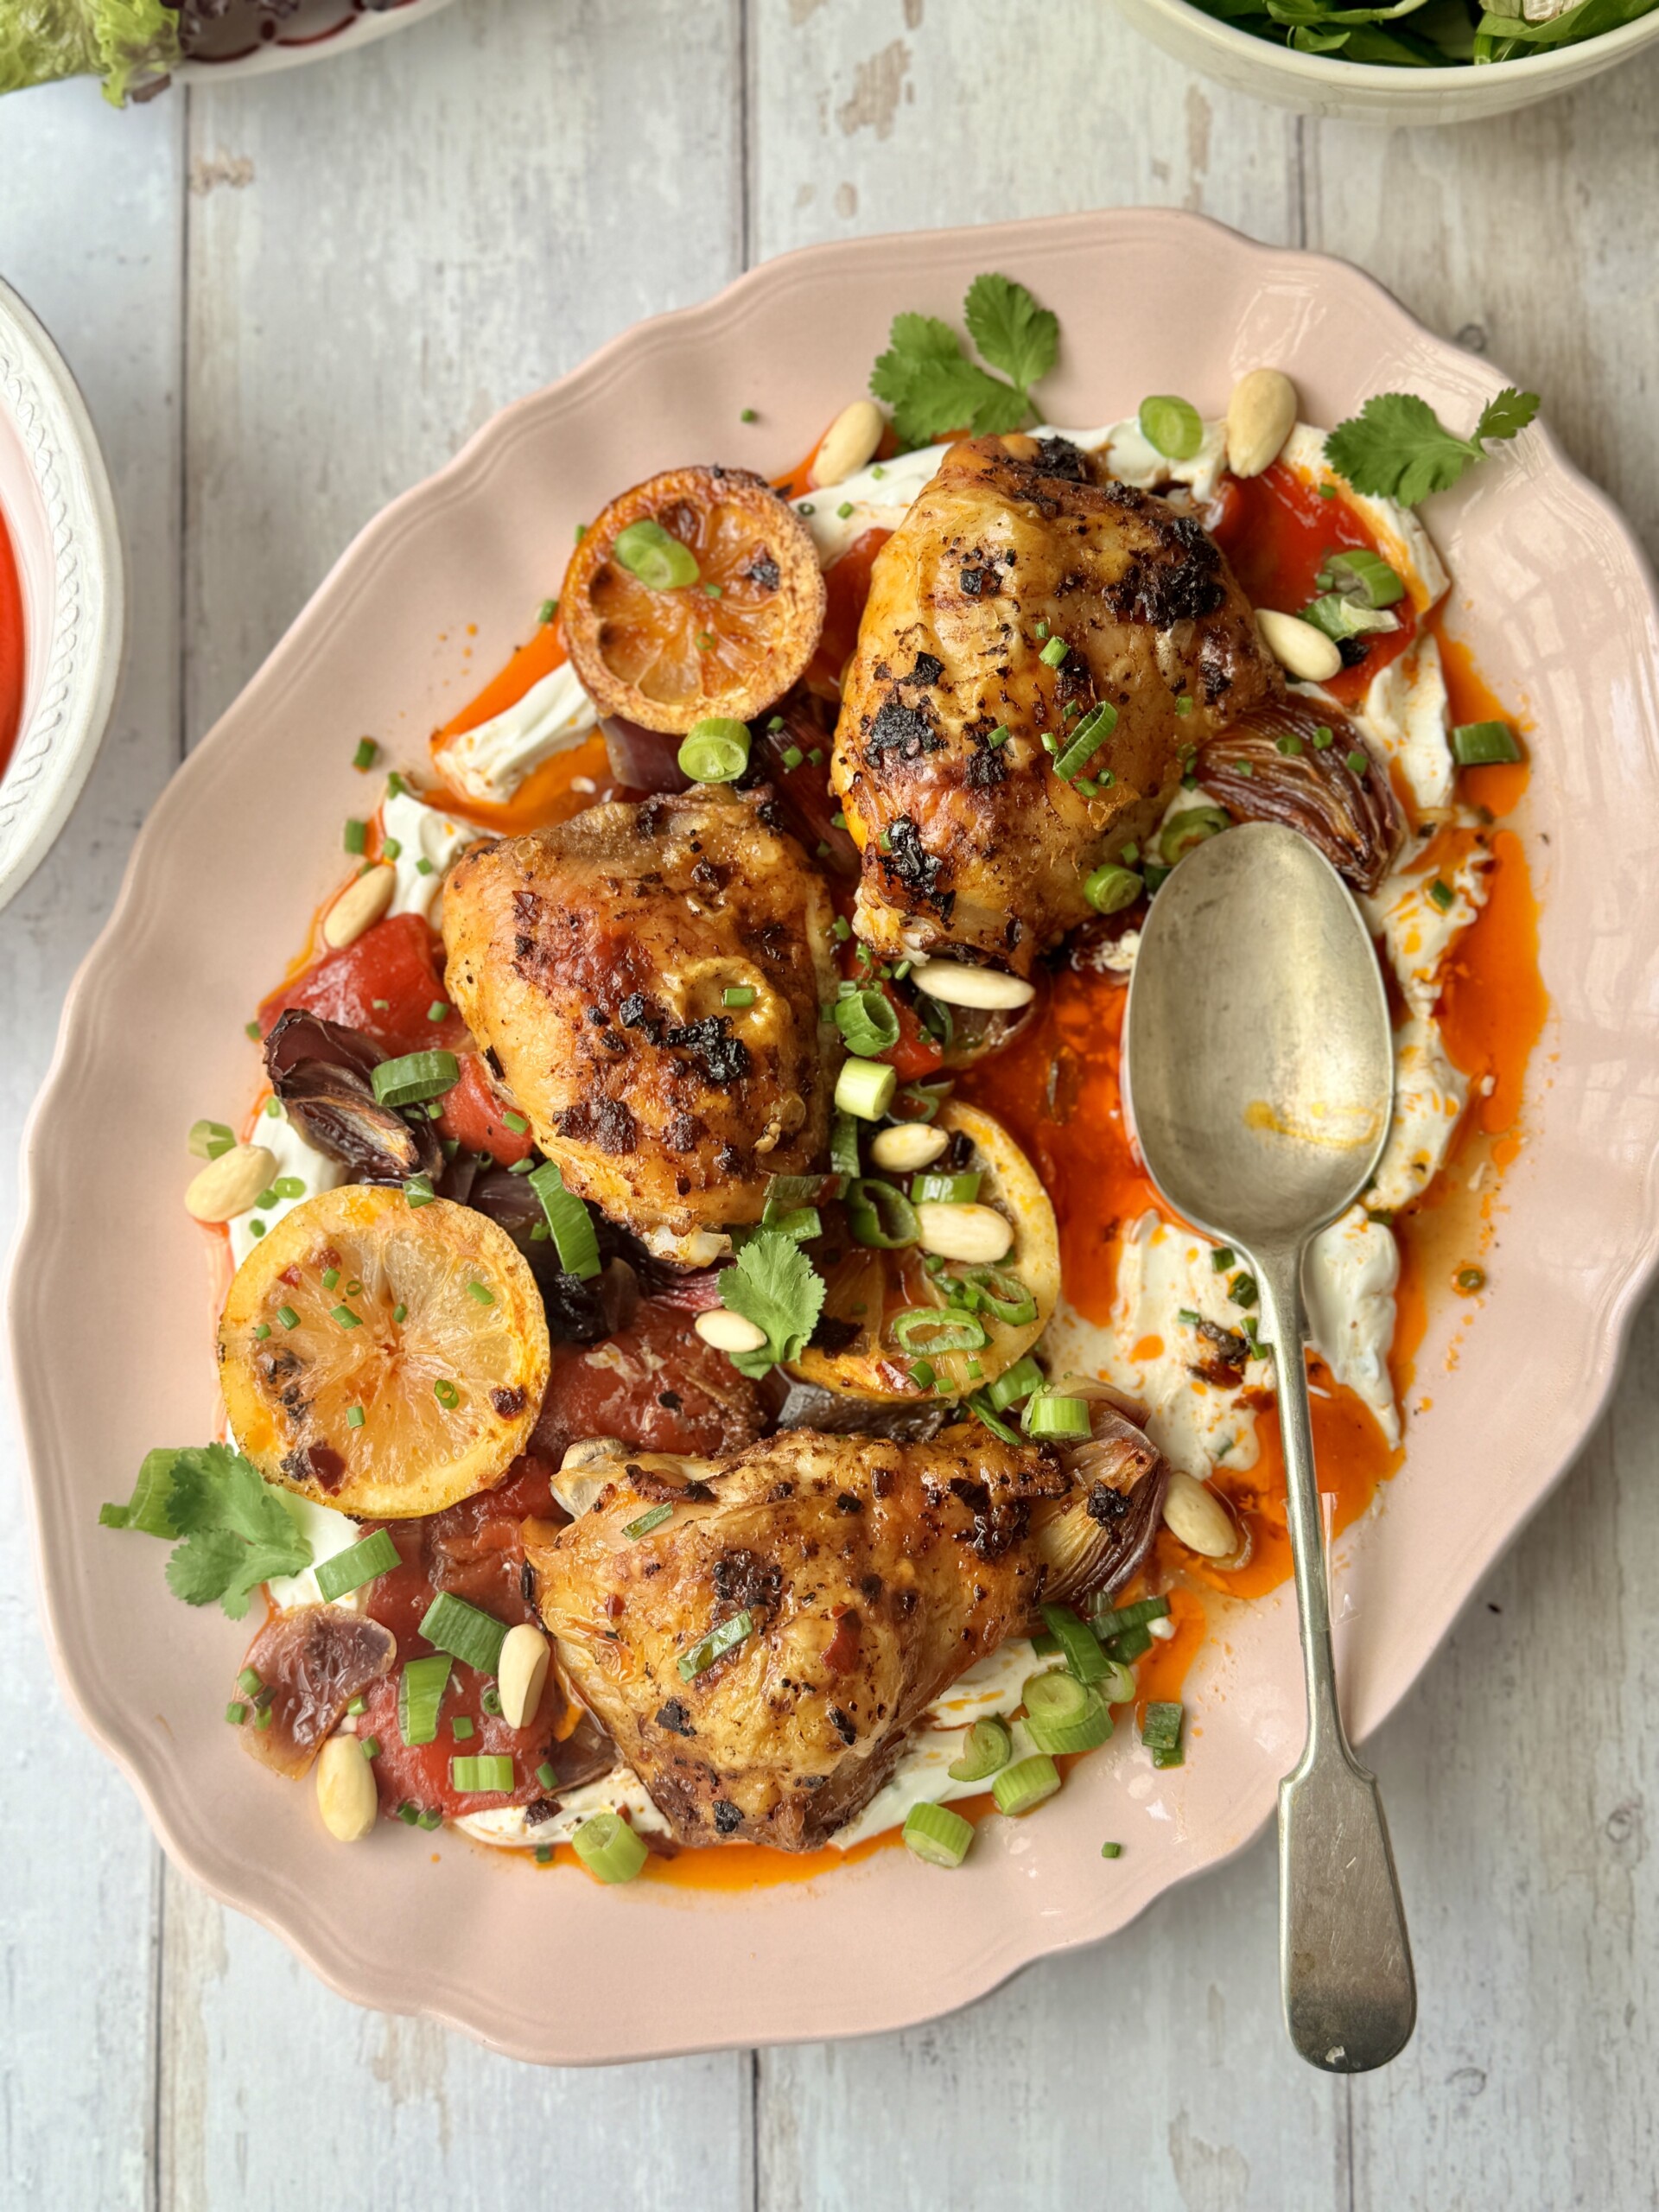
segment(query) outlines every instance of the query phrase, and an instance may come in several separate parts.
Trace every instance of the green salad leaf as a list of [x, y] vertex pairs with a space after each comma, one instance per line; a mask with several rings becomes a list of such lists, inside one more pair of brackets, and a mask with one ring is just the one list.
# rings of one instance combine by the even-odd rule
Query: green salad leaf
[[136, 85], [165, 73], [181, 60], [178, 10], [162, 0], [5, 0], [0, 6], [0, 92], [79, 74], [97, 74], [104, 79], [105, 96], [118, 105]]
[[965, 355], [957, 334], [941, 319], [910, 313], [897, 315], [891, 326], [888, 348], [874, 365], [869, 388], [892, 409], [894, 432], [904, 447], [913, 449], [966, 427], [975, 436], [1004, 433], [1020, 428], [1035, 410], [1030, 388], [1053, 368], [1058, 348], [1058, 321], [1022, 284], [989, 272], [974, 280], [964, 302], [964, 319], [978, 351], [1012, 381], [1007, 381]]
[[1306, 53], [1332, 54], [1344, 60], [1407, 67], [1510, 61], [1535, 53], [1599, 36], [1654, 12], [1659, 0], [1574, 0], [1546, 22], [1527, 22], [1521, 0], [1402, 0], [1368, 8], [1341, 5], [1338, 0], [1194, 0], [1205, 12], [1253, 35]]
[[128, 1503], [106, 1503], [99, 1512], [100, 1525], [133, 1529], [175, 1543], [166, 1570], [168, 1586], [184, 1602], [197, 1606], [218, 1601], [232, 1619], [245, 1616], [251, 1592], [267, 1580], [299, 1573], [312, 1563], [312, 1546], [298, 1528], [277, 1491], [266, 1484], [253, 1465], [226, 1444], [158, 1449], [146, 1455]]

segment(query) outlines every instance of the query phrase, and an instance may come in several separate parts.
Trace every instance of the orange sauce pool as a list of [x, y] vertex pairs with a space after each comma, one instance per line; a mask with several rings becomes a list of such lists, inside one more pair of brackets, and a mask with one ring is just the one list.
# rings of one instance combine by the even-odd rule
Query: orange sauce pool
[[[1120, 1231], [1148, 1211], [1173, 1221], [1141, 1166], [1126, 1125], [1121, 1090], [1122, 1034], [1128, 991], [1121, 980], [1065, 969], [1058, 973], [1032, 1019], [1005, 1051], [957, 1077], [958, 1094], [1001, 1119], [1033, 1160], [1055, 1205], [1066, 1295], [1085, 1319], [1102, 1326], [1111, 1318]], [[1511, 1164], [1524, 1141], [1523, 1086], [1549, 1007], [1538, 965], [1538, 913], [1526, 850], [1516, 832], [1496, 830], [1487, 903], [1448, 961], [1439, 1012], [1447, 1052], [1471, 1083], [1471, 1103], [1444, 1173], [1422, 1202], [1397, 1224], [1402, 1260], [1390, 1367], [1402, 1408], [1434, 1303], [1451, 1288], [1439, 1215], [1465, 1185], [1458, 1165], [1472, 1141], [1486, 1141], [1497, 1171]], [[1255, 1408], [1258, 1458], [1250, 1470], [1219, 1468], [1214, 1477], [1251, 1537], [1246, 1561], [1229, 1572], [1198, 1560], [1161, 1530], [1147, 1567], [1146, 1584], [1167, 1591], [1175, 1636], [1155, 1643], [1138, 1664], [1138, 1702], [1177, 1699], [1209, 1630], [1205, 1593], [1249, 1600], [1280, 1586], [1292, 1573], [1277, 1408], [1266, 1395]], [[1214, 531], [1253, 602], [1294, 610], [1313, 595], [1315, 574], [1333, 548], [1378, 545], [1357, 511], [1277, 464], [1251, 483], [1227, 480], [1224, 513]], [[1333, 1535], [1357, 1522], [1406, 1454], [1389, 1445], [1369, 1408], [1312, 1359], [1313, 1437]], [[734, 1891], [810, 1878], [899, 1843], [897, 1829], [848, 1850], [785, 1854], [747, 1844], [652, 1856], [645, 1878], [675, 1887]], [[439, 791], [434, 802], [496, 831], [512, 832], [566, 818], [611, 787], [602, 738], [594, 736], [537, 770], [507, 808], [484, 807]], [[874, 560], [887, 534], [869, 531], [827, 572], [830, 615], [813, 672], [836, 677], [854, 642]], [[433, 743], [502, 713], [566, 657], [556, 621], [541, 630]], [[1453, 722], [1514, 719], [1491, 692], [1437, 609], [1421, 620], [1441, 650]], [[1524, 798], [1529, 770], [1522, 763], [1461, 771], [1461, 798], [1500, 821]], [[1421, 616], [1409, 594], [1395, 607], [1400, 630], [1373, 642], [1365, 664], [1341, 674], [1328, 688], [1351, 703], [1416, 634]], [[1446, 865], [1466, 831], [1446, 830], [1425, 851], [1425, 865]], [[777, 484], [787, 495], [805, 487], [810, 456]], [[968, 1818], [991, 1806], [987, 1797], [958, 1804]], [[580, 1864], [563, 1845], [550, 1864]]]

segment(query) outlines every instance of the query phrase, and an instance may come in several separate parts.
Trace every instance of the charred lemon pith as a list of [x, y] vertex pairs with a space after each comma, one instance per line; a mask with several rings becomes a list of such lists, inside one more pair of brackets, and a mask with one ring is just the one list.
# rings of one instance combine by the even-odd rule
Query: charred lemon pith
[[550, 1350], [543, 1308], [531, 1268], [502, 1229], [479, 1212], [440, 1198], [412, 1207], [401, 1188], [345, 1185], [296, 1206], [249, 1255], [234, 1278], [218, 1332], [221, 1383], [232, 1433], [242, 1450], [268, 1479], [361, 1517], [404, 1518], [433, 1514], [499, 1481], [524, 1446], [540, 1409], [549, 1376]]
[[696, 467], [669, 471], [639, 485], [611, 504], [583, 534], [567, 570], [560, 596], [561, 620], [575, 671], [602, 713], [621, 715], [657, 732], [683, 734], [703, 717], [751, 719], [780, 697], [806, 670], [822, 630], [827, 595], [813, 541], [798, 514], [759, 476], [744, 469]]
[[[803, 1381], [833, 1391], [881, 1401], [961, 1396], [991, 1384], [1034, 1345], [1052, 1317], [1061, 1286], [1058, 1231], [1052, 1202], [1027, 1158], [999, 1122], [976, 1108], [950, 1101], [941, 1107], [935, 1127], [969, 1143], [977, 1187], [971, 1211], [988, 1210], [1008, 1224], [1007, 1251], [993, 1264], [954, 1258], [930, 1266], [922, 1244], [883, 1250], [852, 1244], [828, 1272], [823, 1318], [837, 1337], [856, 1332], [835, 1351], [810, 1347], [789, 1370]], [[918, 1361], [932, 1372], [931, 1383], [916, 1379]], [[925, 1186], [921, 1178], [902, 1178], [913, 1192]]]

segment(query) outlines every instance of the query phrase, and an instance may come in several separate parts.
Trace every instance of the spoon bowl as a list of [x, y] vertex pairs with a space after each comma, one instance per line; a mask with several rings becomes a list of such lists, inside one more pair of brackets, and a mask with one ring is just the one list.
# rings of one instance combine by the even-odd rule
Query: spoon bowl
[[1165, 1198], [1185, 1220], [1249, 1260], [1260, 1294], [1260, 1345], [1274, 1357], [1309, 1720], [1304, 1757], [1280, 1789], [1281, 1972], [1287, 2030], [1300, 2055], [1325, 2071], [1360, 2072], [1387, 2063], [1408, 2041], [1415, 2019], [1414, 1977], [1391, 1850], [1376, 1780], [1355, 1758], [1345, 1737], [1336, 1692], [1323, 1522], [1310, 1418], [1300, 1270], [1311, 1238], [1349, 1207], [1371, 1178], [1389, 1134], [1393, 1078], [1391, 1024], [1379, 965], [1364, 921], [1337, 874], [1300, 834], [1277, 824], [1238, 826], [1190, 851], [1157, 893], [1136, 954], [1125, 1025], [1124, 1096], [1147, 1170]]

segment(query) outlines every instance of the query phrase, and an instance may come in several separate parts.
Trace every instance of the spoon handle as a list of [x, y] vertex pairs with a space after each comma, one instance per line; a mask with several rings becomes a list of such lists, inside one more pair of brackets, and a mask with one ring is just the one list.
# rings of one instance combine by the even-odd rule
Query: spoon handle
[[1280, 1787], [1281, 1981], [1287, 2027], [1296, 2050], [1313, 2065], [1335, 2072], [1363, 2072], [1389, 2063], [1408, 2041], [1416, 2018], [1415, 1985], [1402, 1904], [1377, 1784], [1349, 1747], [1338, 1700], [1333, 1662], [1324, 1525], [1313, 1450], [1305, 1361], [1300, 1247], [1255, 1254], [1264, 1322], [1274, 1348], [1291, 1536], [1306, 1689], [1308, 1733], [1302, 1759]]

